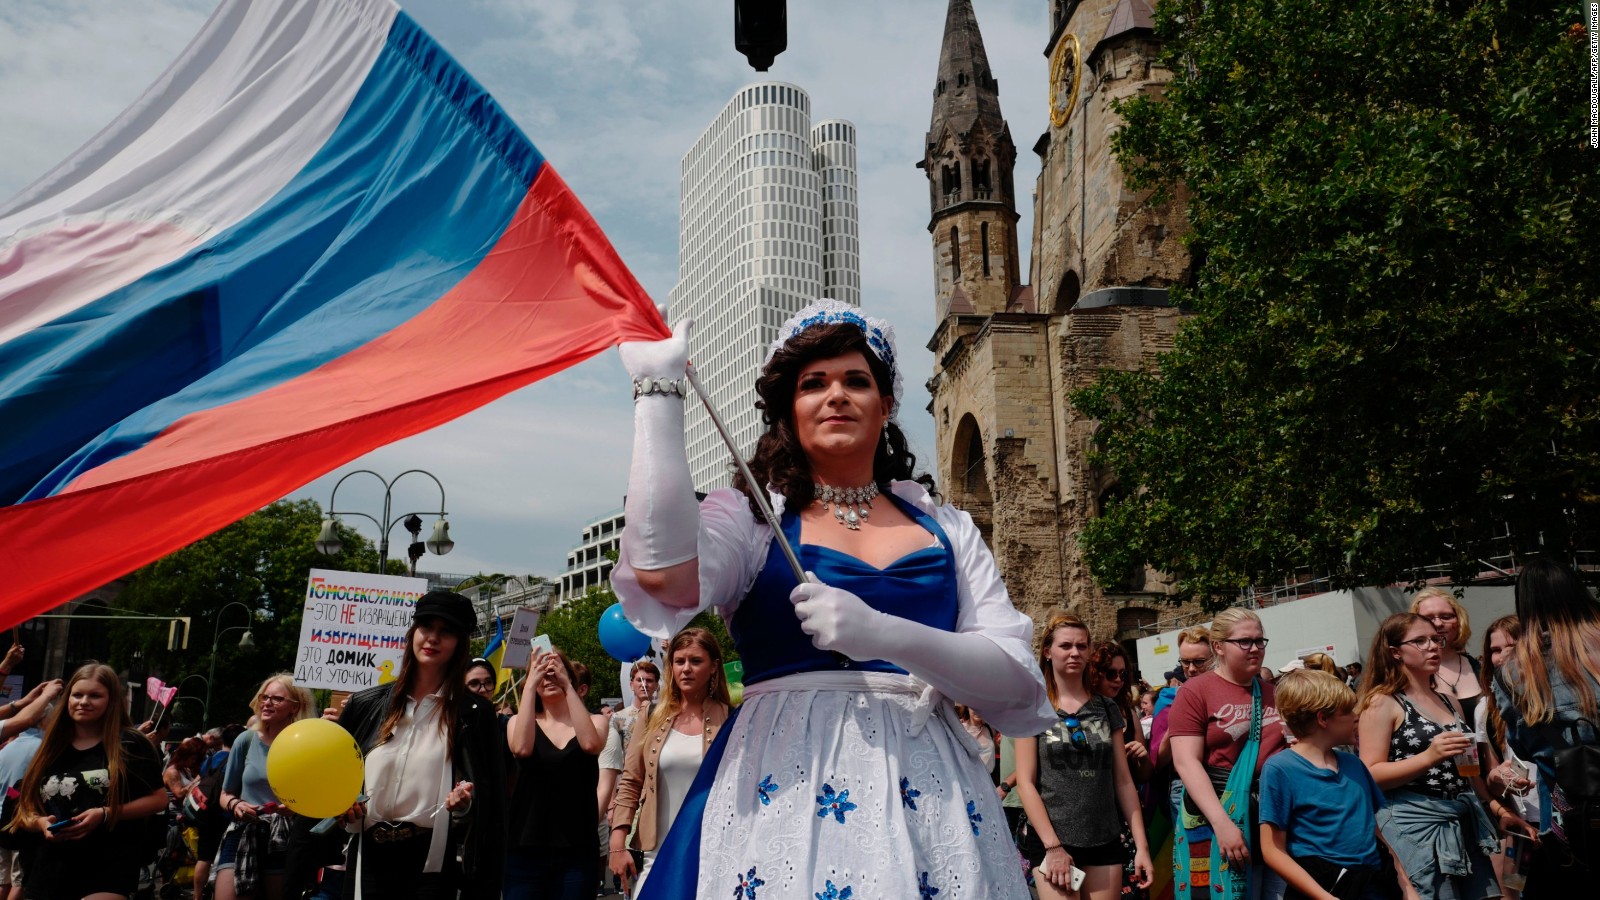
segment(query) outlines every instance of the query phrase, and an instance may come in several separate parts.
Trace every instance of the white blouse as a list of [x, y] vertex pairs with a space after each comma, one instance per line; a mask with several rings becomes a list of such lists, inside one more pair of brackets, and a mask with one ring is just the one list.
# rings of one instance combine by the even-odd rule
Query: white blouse
[[378, 824], [405, 822], [433, 830], [423, 872], [441, 872], [448, 843], [449, 813], [445, 805], [453, 784], [453, 768], [447, 738], [440, 726], [444, 698], [442, 687], [440, 692], [427, 696], [420, 703], [408, 697], [404, 710], [390, 739], [367, 753], [365, 761], [365, 790], [369, 796], [366, 815], [361, 827], [366, 829]]

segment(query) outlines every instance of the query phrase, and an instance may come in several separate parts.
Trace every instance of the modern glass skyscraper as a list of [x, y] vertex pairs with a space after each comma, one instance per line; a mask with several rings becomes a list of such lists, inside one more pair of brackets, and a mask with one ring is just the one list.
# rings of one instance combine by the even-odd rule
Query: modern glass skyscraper
[[[782, 322], [820, 296], [860, 305], [859, 225], [855, 126], [844, 120], [826, 120], [812, 125], [810, 97], [795, 85], [767, 81], [740, 89], [684, 157], [681, 166], [680, 237], [680, 280], [670, 294], [670, 319], [694, 318], [697, 323], [689, 348], [699, 376], [744, 454], [752, 451], [761, 428], [753, 383]], [[729, 453], [699, 401], [690, 400], [686, 422], [688, 453], [696, 491], [730, 485]]]

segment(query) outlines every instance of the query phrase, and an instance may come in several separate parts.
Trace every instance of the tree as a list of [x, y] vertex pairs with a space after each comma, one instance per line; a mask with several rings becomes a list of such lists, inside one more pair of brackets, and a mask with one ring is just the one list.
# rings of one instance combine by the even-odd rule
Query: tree
[[1587, 232], [1600, 220], [1600, 157], [1589, 145], [1584, 19], [1578, 3], [1327, 0], [1182, 0], [1160, 4], [1157, 28], [1174, 78], [1163, 95], [1137, 98], [1118, 107], [1126, 122], [1114, 146], [1135, 187], [1187, 193], [1196, 278], [1172, 298], [1194, 312], [1155, 371], [1106, 375], [1072, 399], [1081, 412], [1100, 421], [1096, 460], [1131, 487], [1083, 532], [1084, 550], [1097, 577], [1109, 584], [1137, 564], [1148, 563], [1176, 576], [1181, 593], [1223, 601], [1247, 584], [1277, 581], [1305, 565], [1346, 586], [1413, 580], [1419, 566], [1446, 561], [1462, 579], [1496, 548], [1567, 550], [1594, 537], [1600, 479], [1600, 261]]
[[[254, 688], [269, 674], [290, 669], [295, 658], [309, 570], [313, 568], [373, 571], [378, 559], [373, 544], [352, 530], [339, 526], [344, 549], [338, 556], [322, 556], [313, 546], [323, 518], [319, 504], [311, 500], [282, 501], [272, 504], [129, 575], [118, 603], [126, 609], [163, 615], [193, 617], [188, 650], [169, 651], [166, 647], [166, 632], [138, 626], [122, 626], [113, 630], [113, 659], [128, 660], [139, 649], [153, 674], [174, 685], [193, 675], [206, 676], [211, 666], [211, 642], [218, 631], [248, 624], [244, 611], [237, 607], [224, 610], [230, 602], [243, 603], [252, 613], [248, 621], [255, 646], [249, 650], [237, 647], [241, 631], [230, 631], [219, 639], [210, 719], [214, 724], [247, 719]], [[179, 721], [198, 722], [198, 711], [180, 704], [175, 712]], [[204, 696], [205, 686], [198, 680], [182, 688], [185, 695]]]

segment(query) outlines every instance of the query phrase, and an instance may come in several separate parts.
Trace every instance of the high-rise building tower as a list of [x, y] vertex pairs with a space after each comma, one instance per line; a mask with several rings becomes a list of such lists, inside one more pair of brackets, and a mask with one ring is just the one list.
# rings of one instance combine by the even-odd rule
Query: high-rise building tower
[[[767, 81], [745, 87], [734, 96], [681, 161], [680, 278], [670, 295], [671, 319], [695, 318], [697, 324], [689, 346], [699, 376], [744, 454], [751, 452], [762, 427], [755, 405], [754, 382], [781, 323], [820, 296], [860, 304], [859, 228], [855, 126], [844, 120], [826, 120], [812, 125], [810, 97], [795, 85]], [[730, 484], [729, 453], [700, 403], [687, 405], [686, 438], [695, 489], [703, 492]]]

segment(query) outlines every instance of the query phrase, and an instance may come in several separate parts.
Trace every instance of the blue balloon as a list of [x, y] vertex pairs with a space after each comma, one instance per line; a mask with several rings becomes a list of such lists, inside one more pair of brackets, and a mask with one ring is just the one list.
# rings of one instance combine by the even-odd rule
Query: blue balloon
[[620, 662], [634, 662], [647, 654], [649, 650], [649, 637], [636, 629], [627, 619], [619, 602], [607, 609], [598, 622], [598, 637], [606, 652]]

